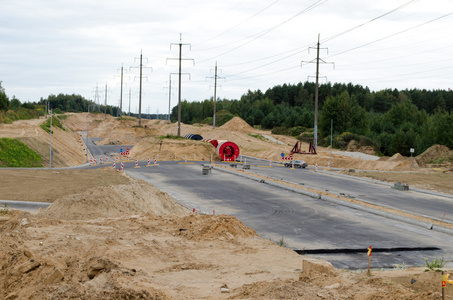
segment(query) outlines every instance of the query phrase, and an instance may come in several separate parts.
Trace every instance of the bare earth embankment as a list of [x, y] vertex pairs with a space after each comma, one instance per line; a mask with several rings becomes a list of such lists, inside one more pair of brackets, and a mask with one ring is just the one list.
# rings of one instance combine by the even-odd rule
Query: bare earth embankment
[[[0, 170], [0, 198], [11, 200], [44, 201], [54, 203], [38, 215], [0, 208], [0, 299], [336, 299], [441, 299], [440, 274], [433, 271], [426, 272], [424, 267], [389, 271], [373, 271], [371, 277], [362, 271], [336, 270], [329, 263], [300, 256], [290, 250], [258, 236], [234, 217], [225, 215], [214, 216], [194, 214], [178, 204], [167, 194], [144, 182], [132, 179], [109, 168], [98, 170]], [[158, 136], [177, 133], [175, 125], [153, 119], [145, 122], [146, 128], [135, 128], [135, 121], [119, 121], [113, 118], [96, 121], [93, 117], [91, 136], [104, 137], [103, 143], [137, 144], [132, 156], [145, 159], [165, 147], [169, 159], [193, 156], [194, 150], [203, 149], [207, 160], [215, 148], [201, 141], [186, 143], [164, 139], [161, 146]], [[196, 133], [211, 139], [228, 139], [240, 145], [242, 153], [278, 161], [281, 151], [288, 153], [296, 141], [290, 137], [272, 136], [288, 146], [257, 138], [252, 135], [271, 135], [246, 126], [242, 120], [235, 119], [214, 131], [208, 126], [183, 126], [183, 134]], [[370, 162], [338, 155], [333, 160], [336, 165], [344, 164], [346, 169], [364, 166], [393, 171], [401, 167], [425, 173], [378, 173], [391, 182], [398, 177], [399, 181], [437, 189], [442, 185], [451, 186], [451, 173], [444, 173], [445, 167], [435, 170], [418, 166], [415, 170], [412, 161], [382, 161]], [[37, 121], [20, 126], [20, 130], [0, 125], [0, 134], [38, 139], [40, 134]], [[74, 145], [80, 142], [75, 132], [86, 129], [87, 114], [75, 114], [64, 120], [67, 131], [62, 131], [62, 135], [75, 135]], [[328, 166], [329, 149], [320, 149], [318, 156], [299, 156], [311, 164], [315, 161], [322, 167]], [[453, 299], [453, 287], [449, 284], [446, 291], [449, 299]], [[74, 156], [62, 147], [60, 153], [61, 157]], [[74, 164], [84, 163], [86, 158], [82, 155], [74, 160]], [[44, 135], [40, 143], [46, 143]], [[365, 251], [363, 259], [368, 260]]]

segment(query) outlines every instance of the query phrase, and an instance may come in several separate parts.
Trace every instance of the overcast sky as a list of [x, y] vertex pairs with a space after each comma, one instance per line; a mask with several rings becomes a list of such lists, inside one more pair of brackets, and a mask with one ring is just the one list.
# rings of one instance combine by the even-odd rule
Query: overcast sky
[[358, 84], [369, 87], [373, 91], [389, 88], [453, 89], [453, 1], [449, 0], [236, 0], [171, 0], [165, 1], [143, 0], [75, 0], [22, 0], [17, 1], [3, 1], [0, 5], [0, 80], [10, 99], [15, 95], [21, 102], [34, 101], [59, 93], [76, 94], [95, 101], [97, 87], [100, 102], [104, 103], [106, 84], [108, 105], [119, 105], [120, 93], [120, 68], [124, 66], [123, 111], [129, 111], [129, 90], [131, 90], [131, 112], [138, 112], [139, 58], [143, 52], [143, 76], [142, 113], [167, 113], [169, 79], [171, 74], [172, 83], [171, 106], [177, 105], [178, 62], [180, 36], [184, 45], [182, 49], [184, 59], [182, 73], [191, 73], [182, 77], [182, 98], [189, 101], [209, 99], [214, 93], [214, 68], [217, 61], [219, 75], [217, 94], [219, 98], [238, 99], [249, 90], [265, 89], [281, 84], [314, 81], [315, 64], [309, 63], [317, 57], [315, 48], [319, 33], [321, 46], [320, 56], [327, 64], [320, 65], [321, 83], [326, 81]]

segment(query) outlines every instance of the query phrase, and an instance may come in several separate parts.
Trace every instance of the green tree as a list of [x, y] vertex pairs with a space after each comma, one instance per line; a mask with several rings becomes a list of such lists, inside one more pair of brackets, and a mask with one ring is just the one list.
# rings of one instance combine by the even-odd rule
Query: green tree
[[15, 110], [16, 110], [21, 107], [21, 103], [14, 95], [10, 102], [10, 109]]
[[9, 106], [9, 100], [6, 94], [4, 89], [1, 84], [2, 83], [0, 80], [0, 111], [4, 111], [8, 110]]

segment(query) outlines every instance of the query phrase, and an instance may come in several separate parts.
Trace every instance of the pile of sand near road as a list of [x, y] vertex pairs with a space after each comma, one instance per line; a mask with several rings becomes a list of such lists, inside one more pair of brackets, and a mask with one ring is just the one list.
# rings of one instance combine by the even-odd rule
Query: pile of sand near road
[[256, 129], [251, 126], [241, 118], [236, 116], [221, 126], [219, 127], [224, 130], [234, 131], [238, 131], [247, 133], [256, 131]]
[[210, 161], [212, 155], [213, 160], [218, 160], [221, 158], [216, 153], [216, 148], [208, 142], [189, 140], [164, 139], [162, 140], [150, 138], [146, 138], [137, 143], [132, 149], [130, 153], [135, 159], [144, 160], [150, 159], [153, 160], [159, 155], [158, 160], [175, 160], [173, 159], [182, 160], [199, 160]]
[[43, 211], [41, 215], [49, 218], [70, 220], [103, 218], [134, 214], [146, 214], [148, 213], [160, 215], [171, 214], [185, 214], [189, 211], [175, 202], [173, 198], [166, 193], [161, 191], [150, 184], [140, 180], [131, 179], [128, 184], [92, 188], [83, 193], [66, 196], [57, 200], [50, 206]]
[[[441, 299], [440, 273], [418, 268], [389, 271], [373, 271], [370, 277], [365, 271], [335, 270], [329, 263], [298, 255], [290, 249], [281, 247], [270, 241], [259, 237], [235, 218], [230, 216], [184, 215], [125, 215], [103, 219], [81, 220], [59, 220], [17, 211], [10, 211], [7, 216], [0, 219], [0, 281], [2, 285], [0, 299], [87, 299], [297, 299], [418, 299]], [[453, 292], [453, 285], [446, 288], [447, 296]]]
[[416, 157], [416, 159], [419, 165], [424, 166], [431, 163], [435, 160], [440, 158], [447, 159], [452, 158], [453, 160], [453, 151], [451, 150], [446, 146], [436, 144], [432, 146]]

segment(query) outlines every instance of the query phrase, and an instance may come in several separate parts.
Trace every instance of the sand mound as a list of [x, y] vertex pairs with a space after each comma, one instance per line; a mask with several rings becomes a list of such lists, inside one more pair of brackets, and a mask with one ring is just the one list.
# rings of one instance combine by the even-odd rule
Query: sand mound
[[73, 220], [94, 219], [104, 217], [113, 217], [125, 214], [144, 214], [149, 213], [158, 215], [175, 214], [183, 214], [188, 212], [187, 210], [175, 202], [173, 198], [166, 193], [162, 192], [150, 184], [140, 180], [133, 180], [128, 184], [105, 187], [93, 188], [81, 194], [75, 194], [58, 199], [53, 204], [43, 211], [42, 215], [49, 218]]
[[234, 131], [248, 132], [256, 130], [241, 118], [239, 117], [234, 117], [234, 118], [227, 122], [221, 126], [219, 128], [229, 130]]
[[346, 151], [355, 152], [361, 152], [367, 154], [374, 155], [376, 154], [375, 151], [374, 147], [370, 146], [360, 146], [357, 141], [353, 140], [351, 140], [348, 145]]
[[136, 159], [143, 160], [151, 159], [152, 161], [159, 153], [159, 160], [171, 160], [175, 159], [175, 154], [178, 160], [192, 159], [209, 161], [212, 154], [214, 159], [219, 159], [215, 153], [215, 148], [208, 142], [185, 140], [176, 140], [168, 139], [160, 140], [149, 138], [147, 139], [143, 139], [134, 146], [131, 151], [131, 156]]
[[441, 145], [436, 144], [427, 149], [426, 151], [416, 157], [416, 159], [419, 165], [425, 165], [430, 163], [434, 161], [435, 159], [450, 156], [448, 155], [452, 152], [448, 147]]
[[407, 159], [408, 158], [403, 156], [399, 153], [395, 153], [392, 157], [388, 158], [387, 162], [388, 161], [392, 161], [396, 162], [399, 161], [403, 161]]
[[247, 227], [235, 217], [226, 215], [210, 216], [192, 214], [183, 218], [178, 224], [180, 226], [179, 233], [180, 235], [193, 240], [226, 239], [232, 239], [240, 237], [252, 237], [257, 236], [256, 232], [252, 229]]

